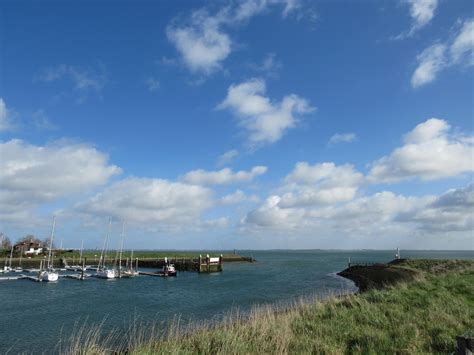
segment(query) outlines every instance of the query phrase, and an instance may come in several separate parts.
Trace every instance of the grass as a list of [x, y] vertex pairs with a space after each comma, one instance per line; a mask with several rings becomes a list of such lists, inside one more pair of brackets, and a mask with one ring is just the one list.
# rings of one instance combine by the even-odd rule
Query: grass
[[400, 282], [383, 289], [372, 289], [364, 293], [334, 298], [311, 304], [300, 303], [289, 309], [282, 309], [275, 306], [258, 307], [246, 314], [235, 311], [219, 322], [196, 323], [184, 326], [176, 318], [164, 332], [160, 325], [134, 323], [125, 334], [114, 332], [102, 335], [99, 328], [84, 327], [62, 346], [61, 352], [67, 354], [106, 354], [119, 347], [131, 354], [141, 355], [158, 353], [175, 354], [196, 354], [276, 353], [280, 354], [299, 353], [326, 353], [330, 354], [359, 353], [369, 354], [392, 353], [408, 354], [419, 353], [451, 353], [455, 351], [455, 336], [474, 332], [474, 261], [444, 261], [410, 260], [391, 267], [418, 273], [413, 282]]

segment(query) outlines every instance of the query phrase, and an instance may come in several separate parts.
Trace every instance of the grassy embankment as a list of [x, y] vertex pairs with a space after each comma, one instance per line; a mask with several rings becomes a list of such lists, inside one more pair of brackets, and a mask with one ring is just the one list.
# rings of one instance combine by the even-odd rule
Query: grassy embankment
[[175, 322], [164, 336], [157, 328], [133, 326], [125, 337], [120, 334], [112, 334], [105, 339], [99, 335], [100, 329], [84, 328], [78, 332], [66, 347], [62, 347], [63, 353], [104, 354], [109, 352], [112, 344], [116, 346], [118, 339], [122, 339], [122, 346], [132, 354], [173, 353], [227, 354], [232, 353], [449, 353], [455, 352], [455, 336], [465, 334], [474, 335], [474, 261], [410, 260], [394, 265], [390, 265], [374, 277], [378, 280], [373, 286], [380, 286], [383, 280], [383, 274], [388, 272], [391, 285], [381, 288], [372, 288], [360, 294], [334, 298], [313, 304], [300, 304], [289, 310], [281, 311], [271, 306], [256, 309], [245, 317], [235, 312], [217, 326], [196, 324], [184, 329]]

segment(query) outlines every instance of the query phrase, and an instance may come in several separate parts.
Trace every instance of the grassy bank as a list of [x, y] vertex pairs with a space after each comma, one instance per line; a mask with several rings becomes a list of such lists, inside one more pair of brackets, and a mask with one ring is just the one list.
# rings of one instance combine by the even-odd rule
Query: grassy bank
[[99, 337], [100, 329], [85, 328], [70, 339], [68, 345], [62, 347], [63, 353], [108, 354], [113, 343], [116, 347], [118, 339], [123, 339], [122, 346], [132, 354], [173, 353], [227, 354], [232, 353], [343, 353], [448, 353], [455, 351], [455, 336], [474, 332], [474, 262], [413, 260], [390, 266], [400, 273], [407, 272], [413, 277], [411, 282], [402, 281], [381, 289], [374, 288], [360, 294], [334, 298], [313, 304], [300, 304], [289, 310], [283, 311], [271, 306], [256, 309], [249, 315], [232, 314], [218, 325], [196, 324], [183, 328], [176, 321], [164, 335], [154, 326], [133, 326], [124, 338], [122, 334], [110, 334], [106, 339]]

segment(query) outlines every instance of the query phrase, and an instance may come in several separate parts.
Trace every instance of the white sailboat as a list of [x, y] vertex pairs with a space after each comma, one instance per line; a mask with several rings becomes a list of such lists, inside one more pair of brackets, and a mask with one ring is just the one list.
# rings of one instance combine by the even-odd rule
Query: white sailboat
[[109, 223], [107, 232], [104, 241], [103, 249], [102, 249], [98, 267], [97, 270], [96, 277], [106, 279], [114, 279], [116, 276], [115, 270], [107, 268], [105, 260], [106, 258], [107, 243], [110, 232], [111, 226], [111, 221], [109, 218]]
[[[118, 272], [118, 277], [121, 278], [128, 278], [136, 276], [138, 273], [133, 270], [132, 259], [130, 259], [130, 264], [128, 259], [127, 257], [126, 264], [126, 265], [124, 269], [122, 267], [123, 245], [125, 236], [125, 224], [123, 221], [122, 231], [122, 235], [120, 249], [119, 257]], [[132, 256], [133, 254], [133, 249], [132, 251]]]
[[51, 232], [49, 247], [49, 250], [47, 262], [45, 269], [40, 271], [39, 276], [40, 281], [51, 282], [57, 281], [59, 277], [59, 274], [55, 271], [53, 267], [52, 252], [54, 235], [56, 220], [56, 216], [54, 216], [53, 220], [53, 224]]
[[[1, 272], [6, 273], [11, 272], [12, 270], [12, 265], [11, 267], [12, 262], [13, 250], [13, 245], [12, 245], [10, 253], [10, 257], [5, 259], [5, 264], [2, 270], [0, 270]], [[9, 259], [9, 264], [8, 262]]]

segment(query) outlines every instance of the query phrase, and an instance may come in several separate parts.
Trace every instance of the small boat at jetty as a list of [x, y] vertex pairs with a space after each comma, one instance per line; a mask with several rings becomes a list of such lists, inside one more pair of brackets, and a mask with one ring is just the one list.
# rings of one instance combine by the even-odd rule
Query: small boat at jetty
[[174, 265], [172, 264], [168, 264], [163, 267], [163, 272], [162, 270], [163, 276], [168, 277], [175, 277], [177, 276], [177, 272]]
[[175, 268], [174, 264], [170, 264], [167, 258], [165, 258], [165, 264], [162, 269], [162, 271], [157, 273], [159, 276], [168, 277], [175, 277], [177, 276], [177, 272]]

